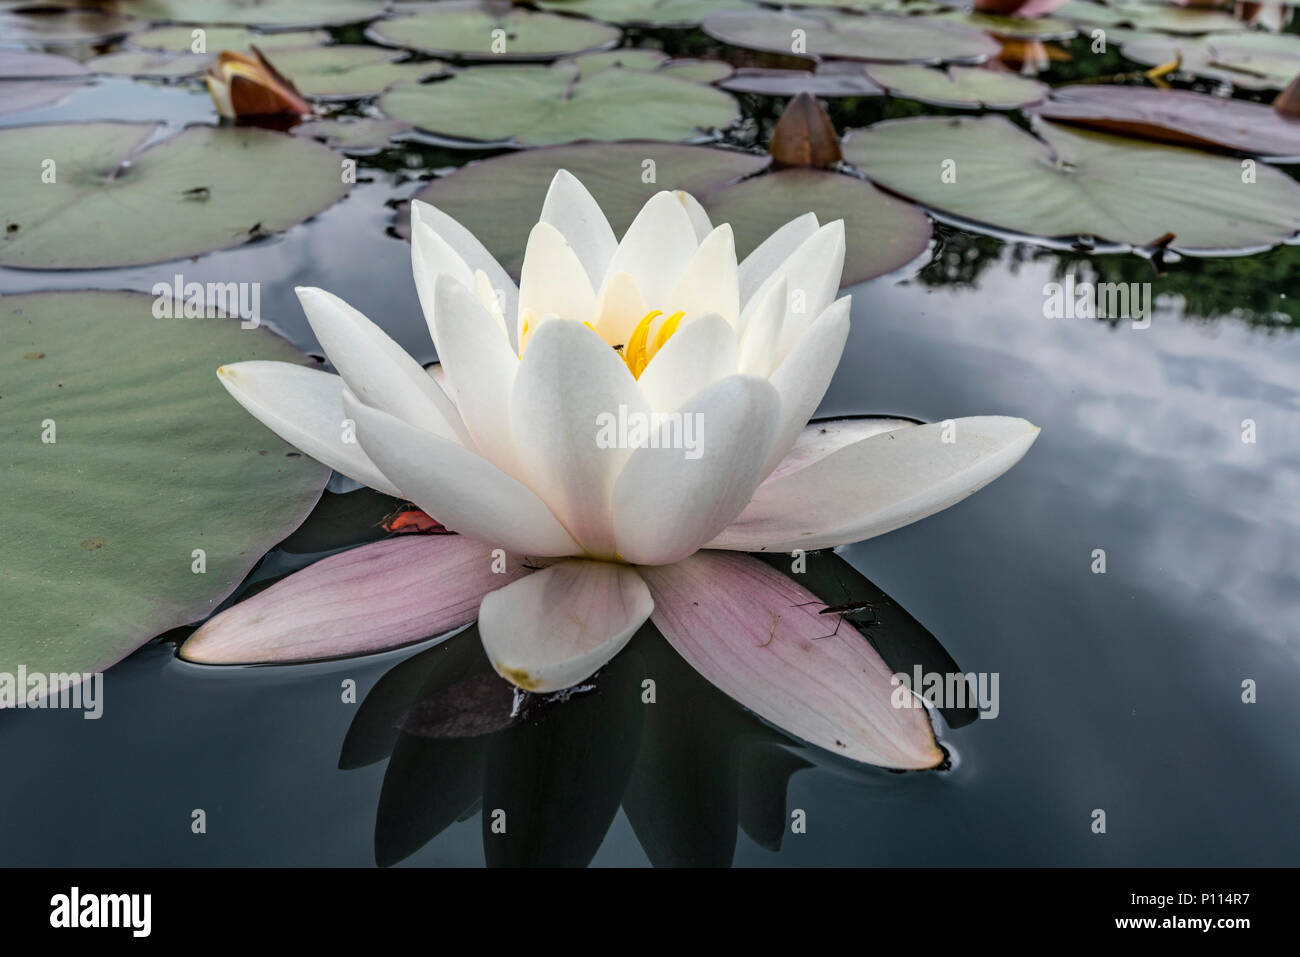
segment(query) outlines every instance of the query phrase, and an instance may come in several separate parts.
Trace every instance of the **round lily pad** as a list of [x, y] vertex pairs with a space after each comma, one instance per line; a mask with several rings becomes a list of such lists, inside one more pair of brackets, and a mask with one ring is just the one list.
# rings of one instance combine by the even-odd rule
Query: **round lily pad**
[[0, 80], [33, 80], [49, 78], [84, 77], [90, 73], [89, 69], [76, 60], [69, 57], [37, 52], [13, 50], [0, 50]]
[[[884, 195], [860, 179], [840, 174], [809, 170], [762, 171], [770, 164], [766, 156], [707, 147], [644, 142], [574, 144], [503, 155], [470, 164], [430, 184], [416, 197], [434, 204], [463, 223], [494, 253], [505, 268], [517, 277], [531, 224], [535, 222], [554, 171], [564, 167], [580, 179], [598, 201], [618, 236], [624, 232], [647, 199], [661, 189], [681, 189], [693, 194], [717, 222], [730, 221], [735, 231], [738, 256], [743, 257], [780, 225], [812, 209], [825, 221], [842, 218], [846, 221], [848, 248], [842, 283], [846, 286], [895, 270], [923, 251], [930, 237], [929, 219], [917, 208]], [[654, 182], [642, 182], [647, 171], [654, 172]]]
[[377, 152], [387, 146], [392, 137], [412, 130], [410, 124], [390, 119], [373, 117], [320, 119], [294, 126], [291, 131], [295, 135], [319, 139], [350, 154], [364, 154]]
[[0, 11], [0, 36], [6, 43], [22, 43], [36, 45], [71, 45], [101, 42], [122, 37], [144, 24], [130, 16], [94, 9], [77, 9], [34, 5], [11, 10]]
[[702, 23], [704, 31], [723, 42], [746, 48], [776, 53], [887, 62], [919, 62], [980, 61], [997, 54], [1000, 48], [997, 42], [981, 31], [924, 17], [906, 17], [879, 15], [857, 15], [810, 11], [786, 13], [758, 9], [753, 11], [725, 11], [709, 15]]
[[284, 443], [228, 398], [213, 372], [221, 363], [257, 359], [303, 362], [306, 357], [266, 328], [244, 329], [236, 318], [155, 318], [155, 296], [122, 292], [52, 292], [0, 296], [0, 382], [0, 432], [5, 450], [3, 474], [0, 598], [7, 626], [0, 631], [0, 671], [14, 673], [21, 664], [30, 673], [83, 673], [104, 670], [161, 632], [203, 618], [230, 594], [266, 551], [300, 524], [321, 493], [330, 471]]
[[876, 64], [868, 67], [866, 72], [870, 78], [896, 96], [946, 107], [963, 108], [1015, 109], [1042, 100], [1051, 89], [1038, 81], [1006, 72], [999, 72], [976, 67], [950, 66], [943, 70], [912, 64]]
[[396, 62], [407, 54], [389, 49], [364, 45], [332, 45], [286, 48], [263, 52], [274, 67], [292, 81], [303, 96], [319, 99], [350, 99], [378, 94], [404, 80], [414, 81], [445, 72], [445, 67], [437, 61], [411, 62]]
[[1222, 148], [1269, 157], [1300, 158], [1300, 123], [1283, 117], [1268, 105], [1180, 90], [1164, 90], [1100, 84], [1079, 84], [1055, 89], [1050, 98], [1030, 111], [1045, 118], [1109, 132], [1201, 147]]
[[590, 75], [610, 67], [621, 67], [625, 69], [647, 72], [658, 72], [701, 83], [714, 83], [731, 75], [732, 67], [725, 61], [687, 58], [671, 59], [661, 51], [645, 48], [626, 48], [581, 55], [568, 61], [577, 65], [581, 75]]
[[[325, 209], [346, 194], [339, 156], [319, 143], [258, 129], [192, 126], [153, 146], [144, 145], [158, 130], [153, 124], [97, 122], [13, 127], [0, 130], [0, 167], [12, 173], [0, 180], [0, 211], [6, 226], [0, 237], [0, 265], [39, 269], [95, 268], [161, 262], [229, 247], [288, 228]], [[54, 182], [42, 181], [52, 171]]]
[[206, 25], [234, 25], [280, 27], [316, 27], [361, 22], [383, 15], [387, 5], [383, 0], [137, 0], [132, 0], [130, 8], [133, 15], [142, 19], [166, 22]]
[[1122, 55], [1139, 63], [1157, 65], [1181, 58], [1180, 71], [1229, 83], [1240, 88], [1252, 90], [1283, 89], [1300, 71], [1300, 38], [1292, 34], [1252, 33], [1215, 34], [1199, 37], [1174, 37], [1154, 35], [1137, 35], [1122, 41]]
[[276, 48], [316, 45], [329, 41], [329, 34], [324, 31], [302, 31], [271, 33], [258, 33], [243, 27], [198, 27], [193, 25], [156, 28], [131, 35], [128, 40], [134, 47], [182, 52], [194, 52], [195, 30], [202, 30], [204, 52], [215, 53], [228, 49], [244, 51], [253, 43], [265, 52]]
[[1070, 39], [1078, 33], [1077, 28], [1071, 23], [1058, 19], [1046, 17], [1022, 17], [950, 10], [930, 15], [933, 19], [957, 23], [1005, 37], [1021, 39], [1034, 39], [1043, 41]]
[[214, 59], [213, 55], [184, 52], [149, 51], [122, 51], [93, 58], [86, 63], [94, 73], [157, 78], [178, 78], [194, 76], [204, 71]]
[[1071, 0], [1053, 13], [1058, 18], [1091, 26], [1126, 26], [1135, 29], [1180, 34], [1201, 34], [1219, 31], [1247, 30], [1247, 25], [1223, 10], [1199, 9], [1132, 0], [1112, 0], [1105, 5], [1084, 0]]
[[1000, 115], [952, 118], [926, 117], [887, 121], [849, 135], [844, 145], [845, 157], [883, 187], [966, 221], [1048, 239], [1087, 237], [1135, 246], [1151, 245], [1172, 233], [1171, 248], [1192, 252], [1260, 249], [1290, 239], [1300, 227], [1300, 185], [1266, 164], [1247, 172], [1238, 161], [1189, 149], [1073, 129], [1039, 120], [1034, 125], [1041, 139], [1024, 132]]
[[746, 0], [538, 0], [537, 5], [543, 9], [560, 13], [571, 13], [618, 25], [667, 28], [684, 28], [698, 26], [705, 16], [715, 11], [727, 9], [753, 9], [753, 5]]
[[818, 65], [814, 71], [756, 68], [741, 68], [719, 84], [723, 88], [733, 92], [778, 96], [795, 96], [803, 92], [819, 97], [876, 96], [884, 94], [884, 90], [868, 76], [865, 63], [849, 61], [828, 61]]
[[4, 115], [54, 105], [89, 82], [90, 71], [79, 62], [67, 57], [28, 51], [0, 50], [0, 115]]
[[524, 61], [553, 59], [562, 56], [614, 46], [622, 36], [618, 28], [588, 20], [513, 7], [498, 13], [475, 0], [444, 0], [431, 4], [409, 5], [415, 12], [408, 16], [384, 20], [372, 25], [367, 32], [377, 42], [436, 55], [472, 60]]
[[550, 145], [584, 139], [654, 138], [672, 141], [699, 137], [704, 129], [727, 127], [739, 117], [739, 106], [730, 95], [713, 87], [658, 72], [647, 72], [614, 67], [583, 75], [573, 63], [559, 63], [549, 66], [486, 66], [466, 69], [444, 80], [428, 84], [405, 84], [394, 88], [378, 102], [384, 114], [440, 135], [468, 141], [509, 142], [521, 146]]

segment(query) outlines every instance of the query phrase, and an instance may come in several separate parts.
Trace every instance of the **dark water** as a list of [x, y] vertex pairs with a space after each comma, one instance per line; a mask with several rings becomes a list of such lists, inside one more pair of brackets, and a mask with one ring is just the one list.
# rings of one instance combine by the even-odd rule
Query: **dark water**
[[[474, 634], [360, 659], [288, 667], [206, 668], [177, 660], [171, 641], [153, 642], [107, 674], [104, 718], [87, 722], [74, 712], [7, 712], [0, 720], [0, 751], [12, 772], [0, 778], [0, 861], [6, 864], [405, 864], [560, 863], [910, 864], [1283, 865], [1297, 860], [1300, 702], [1300, 339], [1290, 332], [1286, 294], [1294, 248], [1248, 259], [1173, 263], [1164, 277], [1137, 257], [1092, 257], [1094, 268], [1127, 270], [1165, 297], [1150, 326], [1043, 317], [1044, 289], [1074, 258], [941, 226], [931, 264], [854, 289], [853, 333], [821, 414], [896, 413], [931, 420], [978, 414], [1025, 415], [1044, 431], [1022, 463], [975, 497], [918, 524], [842, 551], [842, 556], [931, 632], [963, 670], [999, 674], [999, 716], [937, 729], [953, 760], [948, 771], [902, 774], [857, 767], [779, 736], [693, 678], [651, 634], [642, 634], [587, 694], [471, 744], [398, 735], [393, 722], [414, 703], [481, 668]], [[319, 284], [349, 299], [422, 359], [433, 358], [409, 273], [409, 246], [388, 234], [392, 202], [418, 191], [418, 174], [454, 160], [396, 150], [362, 170], [372, 180], [324, 215], [280, 237], [182, 264], [188, 281], [261, 281], [263, 314], [307, 350], [316, 349], [291, 287]], [[253, 574], [264, 581], [338, 546], [368, 539], [391, 502], [362, 492], [326, 498], [312, 521]], [[183, 122], [208, 115], [206, 96], [112, 80], [54, 109], [5, 119], [12, 123], [107, 115]], [[60, 274], [0, 270], [0, 289], [148, 288], [183, 267], [165, 265]], [[482, 808], [508, 807], [546, 838], [522, 847], [485, 833]], [[646, 674], [662, 680], [652, 716], [630, 692]], [[191, 834], [191, 812], [206, 811], [207, 834]], [[806, 812], [807, 834], [789, 832], [794, 810]], [[357, 704], [340, 700], [344, 680], [357, 682]], [[1242, 703], [1244, 680], [1257, 682], [1258, 703]], [[1242, 443], [1242, 420], [1256, 422], [1257, 442]], [[1093, 810], [1105, 810], [1107, 833], [1092, 833]], [[1106, 574], [1091, 572], [1096, 548], [1106, 551]]]

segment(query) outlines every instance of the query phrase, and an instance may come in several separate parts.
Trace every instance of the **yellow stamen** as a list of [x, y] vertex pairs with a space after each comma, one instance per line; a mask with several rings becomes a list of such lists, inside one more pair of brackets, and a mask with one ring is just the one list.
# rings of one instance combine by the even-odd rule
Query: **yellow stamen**
[[[664, 314], [659, 309], [648, 313], [639, 321], [622, 353], [622, 357], [635, 378], [639, 379], [649, 362], [675, 332], [684, 316], [683, 310], [676, 312], [666, 318], [655, 328], [655, 320]], [[649, 335], [654, 328], [654, 336]]]

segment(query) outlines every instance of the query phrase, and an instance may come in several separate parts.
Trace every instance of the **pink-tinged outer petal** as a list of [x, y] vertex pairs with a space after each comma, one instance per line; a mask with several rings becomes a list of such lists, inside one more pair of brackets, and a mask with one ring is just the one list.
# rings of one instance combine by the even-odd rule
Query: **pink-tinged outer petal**
[[674, 565], [640, 569], [656, 605], [651, 621], [689, 664], [718, 688], [760, 716], [803, 740], [855, 760], [888, 768], [919, 769], [937, 766], [943, 759], [924, 707], [895, 707], [899, 691], [891, 682], [892, 672], [866, 639], [849, 627], [830, 637], [835, 617], [818, 614], [823, 603], [797, 583], [750, 556], [702, 552]]
[[208, 664], [243, 664], [305, 661], [378, 652], [448, 632], [475, 619], [482, 596], [527, 574], [520, 556], [507, 556], [505, 573], [495, 573], [492, 547], [460, 536], [409, 536], [372, 543], [320, 560], [208, 620], [183, 645], [179, 654], [187, 660]]
[[653, 603], [645, 583], [632, 566], [598, 561], [568, 560], [550, 566], [513, 585], [493, 592], [483, 599], [478, 624], [485, 650], [498, 673], [517, 686], [533, 692], [555, 691], [577, 684], [600, 668], [621, 649], [652, 612]]
[[791, 448], [764, 482], [772, 482], [817, 462], [836, 451], [863, 439], [886, 432], [918, 425], [912, 420], [880, 416], [827, 419], [811, 422], [804, 428]]
[[955, 504], [991, 482], [1018, 462], [1039, 434], [1039, 428], [1020, 418], [983, 416], [897, 429], [851, 443], [781, 478], [764, 482], [736, 521], [706, 546], [741, 551], [771, 551], [812, 550], [865, 540], [919, 520]]

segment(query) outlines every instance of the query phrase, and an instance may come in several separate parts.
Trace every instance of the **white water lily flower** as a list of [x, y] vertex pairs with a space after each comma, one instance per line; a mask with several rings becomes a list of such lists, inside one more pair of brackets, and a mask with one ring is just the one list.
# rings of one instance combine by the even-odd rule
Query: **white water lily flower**
[[[979, 417], [933, 426], [866, 418], [804, 428], [828, 387], [849, 333], [849, 297], [836, 297], [846, 248], [842, 221], [821, 225], [811, 212], [787, 223], [738, 264], [730, 226], [715, 226], [687, 193], [659, 192], [646, 203], [620, 242], [593, 197], [571, 174], [559, 171], [529, 238], [518, 287], [467, 229], [429, 204], [412, 204], [413, 267], [419, 296], [442, 365], [435, 378], [361, 313], [319, 288], [298, 289], [308, 320], [339, 375], [277, 362], [243, 362], [218, 369], [222, 383], [243, 406], [285, 440], [359, 482], [413, 502], [459, 535], [381, 542], [319, 562], [208, 622], [185, 644], [185, 656], [200, 661], [296, 660], [392, 647], [478, 618], [484, 648], [500, 675], [527, 691], [561, 690], [590, 676], [623, 647], [649, 617], [691, 665], [741, 703], [800, 737], [854, 758], [893, 767], [931, 767], [940, 757], [924, 710], [890, 706], [889, 668], [856, 633], [818, 642], [829, 630], [809, 592], [742, 551], [810, 550], [859, 541], [933, 514], [981, 488], [1021, 459], [1039, 430], [1020, 418]], [[655, 425], [631, 443], [599, 441], [599, 426], [613, 417]], [[698, 448], [688, 455], [679, 442], [683, 423], [698, 423]]]

